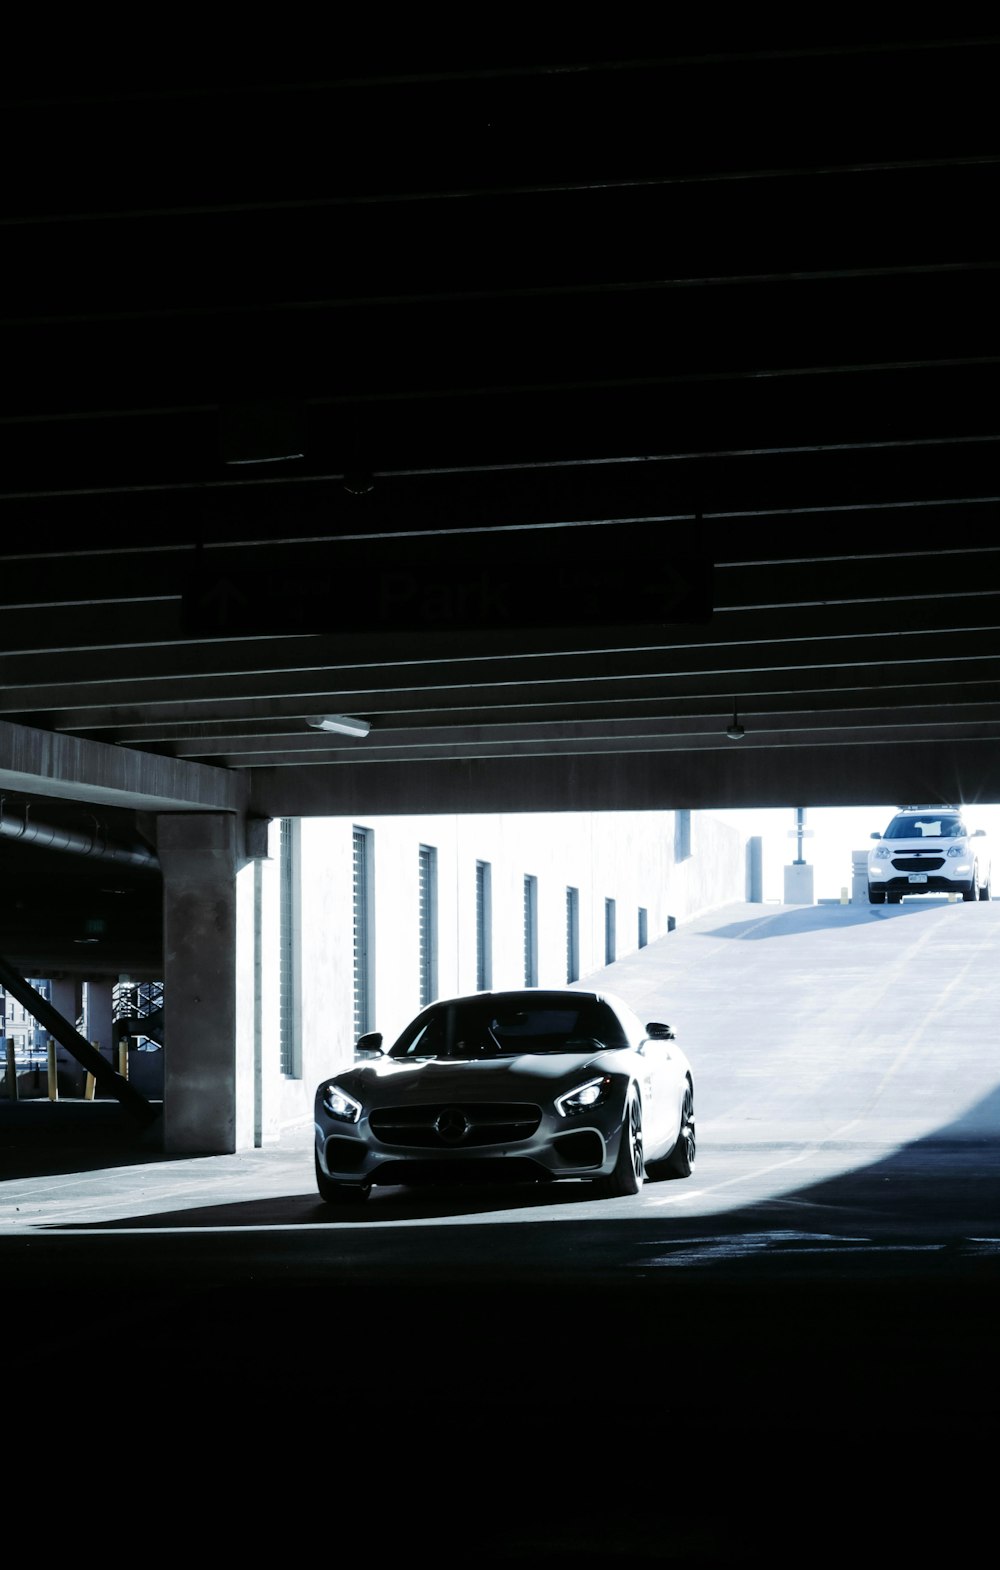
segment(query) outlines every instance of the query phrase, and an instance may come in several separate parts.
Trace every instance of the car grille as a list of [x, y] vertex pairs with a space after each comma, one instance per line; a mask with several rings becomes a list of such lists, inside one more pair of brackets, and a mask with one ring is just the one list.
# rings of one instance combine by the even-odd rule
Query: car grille
[[944, 866], [944, 857], [927, 855], [926, 856], [914, 855], [905, 857], [893, 858], [892, 865], [895, 870], [906, 873], [927, 873], [939, 871]]
[[465, 1148], [498, 1144], [507, 1145], [531, 1137], [541, 1122], [541, 1110], [537, 1105], [516, 1103], [467, 1103], [463, 1102], [384, 1108], [370, 1114], [369, 1125], [373, 1136], [385, 1145], [432, 1149]]
[[379, 1186], [456, 1185], [483, 1185], [500, 1184], [504, 1186], [521, 1183], [544, 1184], [554, 1181], [554, 1175], [532, 1159], [484, 1157], [466, 1160], [459, 1159], [437, 1160], [430, 1156], [417, 1159], [387, 1159], [378, 1165], [372, 1180]]

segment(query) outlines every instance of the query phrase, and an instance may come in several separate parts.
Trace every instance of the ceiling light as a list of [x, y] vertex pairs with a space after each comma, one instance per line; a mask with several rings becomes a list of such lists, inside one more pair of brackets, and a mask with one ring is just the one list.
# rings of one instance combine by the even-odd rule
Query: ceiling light
[[365, 720], [343, 715], [324, 715], [308, 717], [307, 722], [311, 727], [324, 731], [358, 737], [366, 737], [371, 729], [370, 723]]
[[726, 733], [727, 737], [734, 740], [742, 739], [745, 734], [744, 728], [740, 725], [737, 713], [736, 701], [734, 698], [734, 706], [732, 722], [727, 728]]

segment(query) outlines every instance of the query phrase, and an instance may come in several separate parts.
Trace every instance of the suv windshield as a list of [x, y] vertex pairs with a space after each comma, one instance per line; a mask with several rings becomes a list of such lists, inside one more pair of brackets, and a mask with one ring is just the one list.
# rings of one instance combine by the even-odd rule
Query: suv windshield
[[577, 1005], [570, 1001], [515, 1001], [506, 1006], [502, 1000], [485, 998], [441, 1005], [423, 1014], [407, 1028], [388, 1052], [392, 1058], [438, 1058], [465, 1059], [470, 1057], [591, 1051], [602, 1047], [627, 1047], [627, 1037], [613, 1010], [602, 1002], [587, 998]]
[[966, 837], [967, 832], [960, 818], [956, 815], [936, 814], [909, 814], [897, 816], [889, 825], [883, 837], [887, 840], [933, 838], [961, 838]]

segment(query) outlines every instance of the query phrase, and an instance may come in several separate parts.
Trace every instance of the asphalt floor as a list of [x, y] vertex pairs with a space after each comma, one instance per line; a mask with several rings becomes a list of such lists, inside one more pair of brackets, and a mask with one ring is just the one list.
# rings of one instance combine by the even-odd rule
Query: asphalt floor
[[[195, 1196], [200, 1184], [215, 1203], [224, 1203], [227, 1195], [310, 1193], [314, 1187], [311, 1161], [312, 1123], [304, 1119], [261, 1147], [228, 1155], [190, 1156], [164, 1153], [161, 1116], [145, 1127], [115, 1100], [82, 1100], [31, 1098], [12, 1102], [0, 1099], [0, 1225], [26, 1224], [37, 1198], [39, 1221], [51, 1226], [60, 1222], [60, 1201], [49, 1180], [56, 1174], [73, 1174], [71, 1209], [76, 1216], [82, 1204], [93, 1222], [118, 1220], [130, 1212], [129, 1188], [122, 1181], [122, 1168], [142, 1169], [142, 1207], [147, 1213], [160, 1208], [159, 1195], [175, 1204], [178, 1179], [183, 1174], [186, 1190]], [[152, 1102], [153, 1111], [162, 1114], [162, 1107]]]
[[[705, 1269], [654, 1276], [632, 1270], [620, 1286], [572, 1270], [563, 1284], [477, 1282], [410, 1268], [387, 1281], [376, 1250], [403, 1248], [396, 1230], [291, 1228], [267, 1224], [257, 1239], [222, 1225], [194, 1231], [155, 1227], [202, 1206], [205, 1219], [259, 1199], [270, 1224], [293, 1195], [315, 1199], [308, 1120], [262, 1148], [223, 1156], [165, 1156], [158, 1122], [142, 1129], [116, 1101], [0, 1103], [0, 1276], [7, 1322], [33, 1350], [7, 1365], [6, 1386], [21, 1441], [29, 1423], [40, 1447], [72, 1427], [79, 1478], [93, 1480], [115, 1455], [115, 1510], [188, 1543], [203, 1528], [183, 1503], [160, 1526], [148, 1519], [150, 1478], [184, 1502], [196, 1453], [204, 1469], [213, 1446], [244, 1479], [290, 1466], [301, 1498], [323, 1498], [334, 1477], [334, 1505], [351, 1504], [341, 1546], [371, 1558], [373, 1533], [401, 1564], [427, 1553], [428, 1532], [464, 1542], [471, 1522], [483, 1544], [479, 1564], [593, 1567], [674, 1563], [807, 1563], [833, 1550], [861, 1561], [974, 1550], [990, 1495], [992, 1452], [980, 1437], [994, 1391], [991, 1355], [999, 1292], [991, 1278], [824, 1278], [798, 1283], [757, 1273], [742, 1287]], [[231, 1534], [228, 1487], [220, 1495], [212, 1529]], [[288, 1527], [288, 1494], [274, 1492], [275, 1520]]]

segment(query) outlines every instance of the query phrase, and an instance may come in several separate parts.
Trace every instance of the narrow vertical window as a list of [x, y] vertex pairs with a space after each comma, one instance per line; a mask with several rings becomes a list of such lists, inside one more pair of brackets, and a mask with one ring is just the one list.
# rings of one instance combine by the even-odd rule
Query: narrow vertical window
[[638, 911], [638, 947], [642, 948], [648, 945], [648, 924], [647, 909], [640, 907]]
[[374, 1006], [374, 947], [373, 834], [371, 830], [355, 827], [353, 833], [353, 946], [354, 1022], [355, 1039], [372, 1029]]
[[476, 986], [479, 991], [489, 990], [492, 984], [492, 919], [491, 866], [489, 862], [477, 861], [476, 866]]
[[537, 905], [537, 877], [525, 874], [524, 882], [524, 986], [536, 986], [538, 971]]
[[579, 979], [579, 892], [577, 888], [566, 887], [566, 982], [573, 982]]
[[300, 1022], [298, 881], [299, 873], [299, 824], [297, 820], [282, 818], [279, 823], [279, 1053], [281, 1074], [296, 1078], [301, 1072], [301, 1060], [299, 1044]]
[[419, 1006], [424, 1007], [436, 998], [438, 989], [437, 974], [437, 852], [435, 847], [420, 845], [419, 850]]
[[616, 909], [615, 900], [611, 898], [606, 898], [605, 903], [605, 964], [609, 965], [615, 961], [616, 955]]

